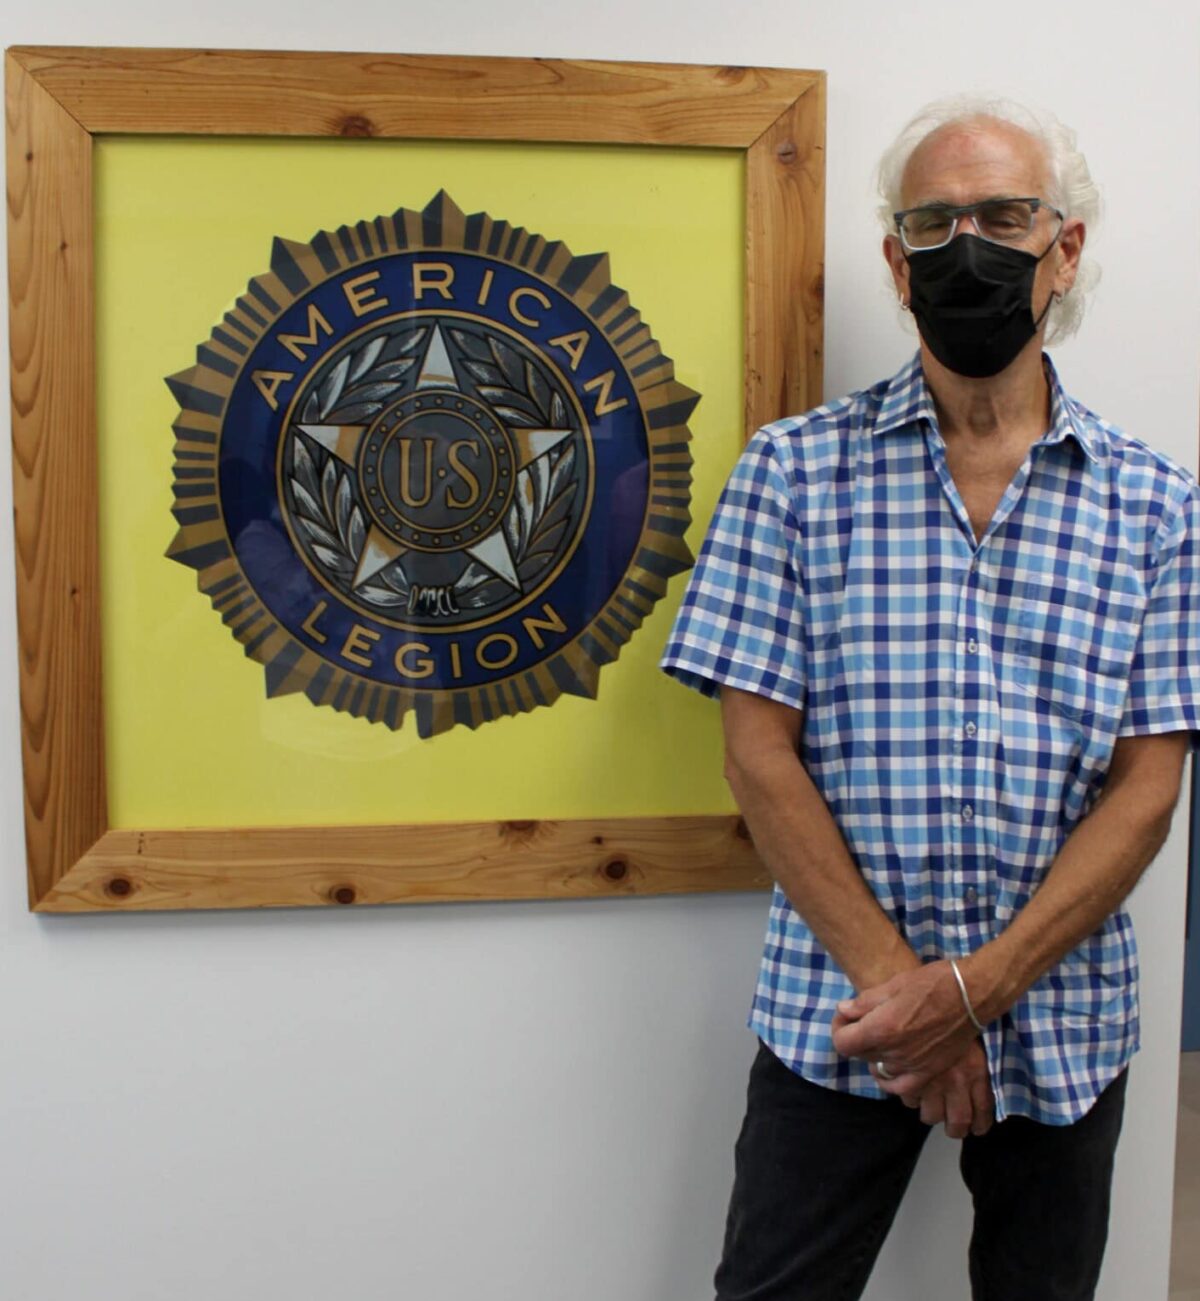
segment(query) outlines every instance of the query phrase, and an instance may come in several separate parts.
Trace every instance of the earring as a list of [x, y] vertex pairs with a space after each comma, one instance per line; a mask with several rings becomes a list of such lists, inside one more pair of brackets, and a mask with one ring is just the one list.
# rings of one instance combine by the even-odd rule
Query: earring
[[898, 294], [898, 302], [901, 310], [906, 312], [910, 311], [909, 303], [905, 300], [902, 294]]

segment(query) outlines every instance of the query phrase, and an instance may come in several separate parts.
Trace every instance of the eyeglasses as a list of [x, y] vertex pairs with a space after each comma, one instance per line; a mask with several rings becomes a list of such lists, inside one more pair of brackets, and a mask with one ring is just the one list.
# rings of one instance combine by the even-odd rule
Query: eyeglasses
[[952, 239], [960, 217], [968, 216], [978, 235], [988, 241], [1003, 244], [1019, 242], [1032, 232], [1039, 210], [1044, 209], [1056, 216], [1061, 224], [1065, 219], [1062, 212], [1044, 200], [1035, 197], [995, 198], [960, 206], [933, 204], [893, 213], [903, 246], [910, 251], [920, 251], [943, 247]]

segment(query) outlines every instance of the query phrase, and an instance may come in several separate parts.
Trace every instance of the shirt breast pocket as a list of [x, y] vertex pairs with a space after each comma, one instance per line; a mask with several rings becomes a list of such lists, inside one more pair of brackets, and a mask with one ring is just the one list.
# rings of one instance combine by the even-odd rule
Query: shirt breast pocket
[[1077, 724], [1119, 722], [1124, 710], [1130, 669], [1140, 627], [1128, 607], [1113, 600], [1103, 589], [1081, 582], [1028, 581], [1021, 584], [1014, 605], [1015, 680], [1020, 689], [1039, 700], [1054, 713]]

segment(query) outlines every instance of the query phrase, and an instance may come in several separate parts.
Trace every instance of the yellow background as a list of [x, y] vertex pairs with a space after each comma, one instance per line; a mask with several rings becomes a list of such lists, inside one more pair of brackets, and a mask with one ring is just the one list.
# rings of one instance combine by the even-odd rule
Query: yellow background
[[195, 363], [195, 350], [253, 275], [267, 271], [273, 235], [299, 240], [403, 207], [421, 209], [442, 187], [467, 214], [479, 210], [568, 245], [575, 254], [608, 251], [612, 274], [675, 363], [677, 379], [703, 394], [691, 421], [695, 467], [690, 544], [695, 554], [725, 477], [741, 446], [744, 168], [740, 152], [426, 142], [110, 138], [98, 140], [96, 154], [96, 247], [104, 661], [110, 820], [113, 827], [330, 824], [715, 813], [734, 807], [722, 780], [718, 707], [665, 678], [655, 667], [686, 580], [681, 575], [615, 663], [603, 668], [596, 702], [564, 695], [551, 707], [420, 740], [411, 714], [398, 732], [313, 705], [301, 694], [268, 700], [261, 666], [248, 658], [196, 587], [196, 573], [163, 557], [177, 527], [171, 515], [172, 422], [179, 410], [162, 379]]

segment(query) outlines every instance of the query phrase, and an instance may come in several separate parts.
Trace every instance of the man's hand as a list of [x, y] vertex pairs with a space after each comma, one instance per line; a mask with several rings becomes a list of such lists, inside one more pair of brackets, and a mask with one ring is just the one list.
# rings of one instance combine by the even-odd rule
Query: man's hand
[[[980, 1136], [986, 1133], [994, 1123], [994, 1099], [984, 1050], [979, 1039], [975, 1039], [959, 1062], [941, 1075], [934, 1077], [920, 1094], [902, 1094], [902, 1099], [907, 1106], [920, 1109], [921, 1120], [931, 1126], [943, 1121], [946, 1134], [953, 1139], [962, 1139], [969, 1133]], [[888, 1082], [880, 1079], [872, 1067], [872, 1071], [882, 1088], [888, 1089]]]
[[843, 1056], [883, 1062], [894, 1079], [879, 1081], [885, 1091], [901, 1096], [923, 1096], [927, 1085], [959, 1063], [978, 1033], [967, 1016], [949, 963], [941, 960], [898, 975], [884, 983], [862, 991], [857, 997], [839, 1003], [832, 1027], [834, 1048]]

